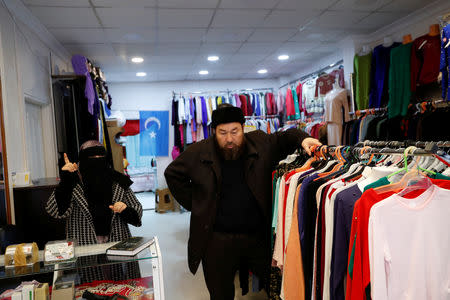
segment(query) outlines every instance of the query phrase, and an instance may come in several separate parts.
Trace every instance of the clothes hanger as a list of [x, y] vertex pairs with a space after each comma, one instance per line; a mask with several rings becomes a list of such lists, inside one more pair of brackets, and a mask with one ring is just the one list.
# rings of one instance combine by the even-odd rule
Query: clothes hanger
[[341, 157], [341, 152], [340, 152], [343, 147], [344, 146], [337, 146], [335, 151], [334, 154], [337, 158], [339, 162], [338, 164], [334, 166], [332, 170], [328, 172], [326, 172], [319, 174], [319, 178], [321, 178], [329, 175], [339, 170], [344, 164], [344, 160], [342, 156]]
[[404, 168], [387, 176], [388, 179], [395, 175], [399, 174], [403, 172], [407, 172], [403, 176], [400, 181], [373, 189], [378, 193], [383, 193], [391, 191], [397, 191], [403, 189], [408, 185], [409, 181], [420, 174], [420, 171], [431, 172], [421, 168], [419, 169], [417, 165], [413, 170], [408, 170], [408, 166], [407, 159], [410, 151], [417, 149], [416, 147], [412, 146], [405, 149], [403, 157], [404, 161]]

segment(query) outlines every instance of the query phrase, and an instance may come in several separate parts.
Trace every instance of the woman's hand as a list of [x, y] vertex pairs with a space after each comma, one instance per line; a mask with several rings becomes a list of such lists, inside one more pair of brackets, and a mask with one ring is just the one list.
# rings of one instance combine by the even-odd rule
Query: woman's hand
[[115, 213], [120, 213], [127, 208], [127, 205], [125, 203], [121, 202], [117, 202], [113, 205], [110, 205], [109, 208]]
[[64, 158], [65, 164], [62, 168], [63, 171], [67, 171], [72, 173], [77, 171], [78, 169], [78, 167], [76, 163], [72, 163], [70, 162], [66, 153], [64, 153]]
[[301, 145], [305, 151], [306, 151], [308, 155], [311, 155], [311, 147], [316, 146], [321, 146], [322, 144], [320, 141], [314, 138], [308, 137], [303, 140]]

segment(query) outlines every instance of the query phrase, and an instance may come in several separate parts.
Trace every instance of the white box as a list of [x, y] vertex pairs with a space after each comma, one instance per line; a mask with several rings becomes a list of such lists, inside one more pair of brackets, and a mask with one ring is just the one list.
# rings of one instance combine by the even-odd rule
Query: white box
[[22, 293], [20, 292], [14, 292], [11, 297], [11, 300], [22, 300]]
[[22, 289], [22, 300], [34, 300], [34, 294], [35, 286], [31, 284], [32, 285], [24, 285]]

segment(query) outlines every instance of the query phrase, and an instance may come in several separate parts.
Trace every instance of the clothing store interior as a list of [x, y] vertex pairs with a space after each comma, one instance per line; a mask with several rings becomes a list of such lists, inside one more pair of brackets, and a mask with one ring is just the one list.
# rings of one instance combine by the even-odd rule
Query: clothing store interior
[[[449, 299], [450, 267], [450, 105], [450, 0], [107, 0], [0, 0], [0, 299], [76, 299], [126, 299], [185, 300], [233, 299], [218, 292], [225, 285], [234, 289], [234, 299], [307, 299]], [[264, 191], [272, 209], [265, 216], [257, 233], [268, 240], [262, 274], [246, 263], [255, 259], [247, 248], [227, 270], [208, 271], [228, 254], [229, 248], [211, 249], [215, 214], [204, 214], [220, 204], [230, 220], [243, 213], [245, 204], [226, 210], [216, 165], [203, 150], [210, 140], [218, 148], [214, 112], [232, 106], [242, 109], [242, 129], [246, 145], [257, 138], [266, 141], [302, 130], [322, 144], [311, 147], [309, 156], [301, 141], [273, 163], [264, 159], [263, 151], [252, 153], [247, 145], [239, 161], [252, 160], [250, 168], [269, 170], [257, 190], [247, 185], [248, 175], [239, 184], [249, 195], [241, 198], [258, 200]], [[206, 169], [217, 181], [197, 179], [195, 167], [181, 171], [187, 158], [197, 159], [198, 172]], [[281, 146], [267, 144], [270, 153], [285, 153]], [[169, 178], [184, 184], [180, 190], [167, 183]], [[179, 167], [179, 172], [165, 173], [167, 166]], [[229, 236], [250, 235], [238, 229]], [[215, 182], [217, 186], [206, 186], [205, 182]]]

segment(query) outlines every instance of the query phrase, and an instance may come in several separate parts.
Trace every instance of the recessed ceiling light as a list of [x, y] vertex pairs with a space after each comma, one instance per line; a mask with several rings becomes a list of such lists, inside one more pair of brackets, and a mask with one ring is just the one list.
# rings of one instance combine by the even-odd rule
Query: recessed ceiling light
[[130, 60], [134, 63], [141, 63], [145, 60], [141, 57], [134, 57]]
[[208, 61], [212, 61], [212, 62], [220, 60], [219, 59], [219, 57], [217, 56], [209, 56], [208, 59]]
[[329, 67], [332, 67], [336, 64], [332, 63], [334, 64], [330, 64]]
[[257, 73], [262, 74], [266, 74], [268, 72], [267, 69], [261, 69], [257, 71], [259, 72]]
[[137, 72], [136, 75], [138, 77], [144, 77], [148, 74], [145, 72]]
[[198, 72], [200, 73], [198, 74], [203, 75], [207, 75], [210, 73], [206, 70], [202, 70]]
[[281, 55], [277, 57], [279, 58], [277, 59], [282, 60], [288, 60], [289, 59], [289, 55]]

